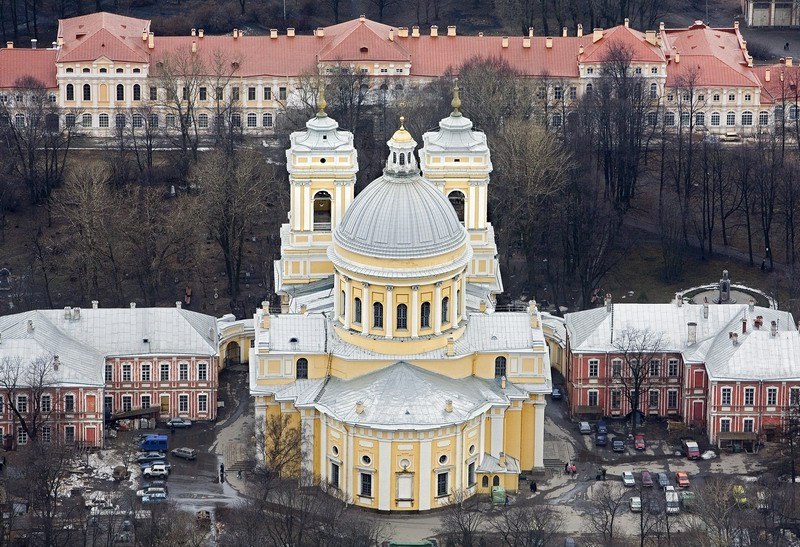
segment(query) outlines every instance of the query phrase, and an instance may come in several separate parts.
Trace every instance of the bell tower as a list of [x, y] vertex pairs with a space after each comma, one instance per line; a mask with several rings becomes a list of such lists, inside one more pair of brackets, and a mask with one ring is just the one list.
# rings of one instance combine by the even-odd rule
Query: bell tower
[[473, 256], [467, 271], [467, 281], [485, 287], [493, 296], [503, 291], [493, 227], [487, 217], [488, 188], [492, 166], [486, 135], [482, 132], [474, 130], [472, 122], [460, 113], [461, 103], [458, 86], [456, 82], [451, 105], [453, 109], [450, 115], [439, 122], [439, 131], [426, 132], [423, 136], [423, 147], [419, 152], [422, 176], [435, 185], [445, 194], [455, 210], [458, 217], [469, 233]]
[[354, 186], [358, 169], [357, 151], [354, 146], [353, 134], [339, 129], [338, 123], [324, 112], [327, 105], [321, 88], [317, 114], [307, 122], [305, 130], [290, 133], [290, 148], [286, 152], [287, 168], [290, 186], [290, 208], [287, 222], [281, 226], [281, 258], [274, 263], [275, 291], [285, 296], [293, 292], [293, 287], [323, 279], [333, 274], [333, 266], [327, 256], [327, 249], [331, 242], [331, 236], [354, 197]]

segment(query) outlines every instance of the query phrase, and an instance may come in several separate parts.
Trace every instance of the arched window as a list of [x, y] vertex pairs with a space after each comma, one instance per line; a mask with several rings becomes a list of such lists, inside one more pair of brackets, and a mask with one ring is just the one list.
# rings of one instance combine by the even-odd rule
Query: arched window
[[711, 115], [711, 125], [714, 126], [719, 126], [720, 124], [721, 116], [720, 118], [720, 113], [714, 111]]
[[588, 94], [592, 92], [593, 90], [593, 84], [589, 83], [586, 86], [586, 93]]
[[373, 305], [373, 328], [383, 328], [383, 304], [379, 302], [375, 302]]
[[728, 112], [726, 116], [726, 125], [731, 126], [735, 125], [736, 121], [736, 116], [735, 112]]
[[341, 291], [340, 300], [340, 312], [343, 317], [345, 315], [346, 305], [346, 296], [345, 291]]
[[506, 358], [503, 356], [498, 356], [495, 360], [495, 378], [500, 378], [506, 375]]
[[648, 112], [646, 116], [646, 122], [648, 126], [654, 127], [658, 125], [658, 114], [655, 112]]
[[100, 68], [99, 71], [101, 74], [105, 74], [107, 73], [107, 69], [105, 68]]
[[651, 83], [650, 86], [650, 91], [649, 96], [650, 94], [650, 99], [656, 99], [658, 95], [658, 87], [656, 83]]
[[421, 306], [421, 328], [430, 328], [430, 323], [431, 307], [430, 302], [424, 302]]
[[120, 84], [119, 83], [116, 87], [116, 100], [121, 101], [125, 100], [124, 99], [124, 85]]
[[115, 115], [115, 126], [117, 129], [121, 129], [126, 127], [126, 117], [124, 114], [120, 113]]
[[698, 126], [705, 126], [705, 113], [701, 112], [697, 112], [695, 115], [695, 124]]
[[201, 113], [198, 117], [198, 125], [201, 129], [205, 129], [209, 127], [209, 118], [207, 114], [203, 113]]
[[499, 476], [494, 476], [493, 479], [493, 486], [499, 486], [500, 484]]
[[313, 229], [319, 231], [331, 231], [331, 216], [332, 204], [331, 195], [326, 191], [319, 191], [314, 195], [313, 208]]
[[563, 122], [563, 118], [561, 114], [559, 113], [555, 113], [552, 118], [552, 126], [556, 128], [557, 128], [561, 127]]
[[66, 114], [65, 119], [65, 124], [67, 128], [73, 128], [76, 124], [76, 118], [75, 114]]
[[405, 165], [405, 158], [406, 158], [405, 154], [401, 153], [400, 155], [400, 159], [399, 164], [401, 165]]
[[394, 152], [392, 154], [392, 162], [396, 164], [397, 162], [397, 154], [398, 153]]
[[296, 379], [308, 379], [308, 361], [304, 358], [299, 358], [296, 363]]
[[488, 476], [484, 475], [482, 478], [482, 487], [487, 488], [488, 488], [489, 483], [489, 479]]
[[116, 71], [115, 72], [119, 74], [124, 73], [124, 69], [122, 68], [116, 68]]
[[356, 297], [354, 300], [354, 316], [353, 321], [360, 324], [362, 321], [362, 303], [360, 298]]
[[74, 72], [73, 68], [67, 68], [66, 71], [68, 73], [72, 73]]
[[82, 73], [90, 73], [90, 68], [83, 68], [82, 71]]
[[139, 113], [134, 113], [132, 116], [132, 127], [137, 128], [141, 128], [144, 124], [144, 120], [143, 116]]
[[73, 84], [67, 84], [66, 89], [66, 100], [68, 101], [72, 101], [75, 99], [74, 94], [74, 88]]
[[[99, 117], [99, 127], [102, 128], [108, 128], [109, 126], [109, 118], [108, 114], [100, 114]], [[84, 120], [86, 119], [84, 116]]]
[[232, 127], [236, 128], [240, 128], [241, 126], [241, 114], [237, 113], [233, 113], [231, 116], [231, 123]]
[[446, 323], [449, 322], [449, 307], [450, 301], [449, 297], [443, 297], [441, 305], [442, 305], [441, 316], [442, 323]]
[[91, 86], [88, 84], [84, 84], [83, 87], [83, 100], [86, 101], [90, 101], [91, 99]]
[[397, 329], [401, 329], [403, 330], [407, 329], [407, 308], [406, 304], [399, 304], [397, 307]]
[[17, 127], [25, 127], [25, 117], [23, 114], [19, 113], [15, 115], [14, 121], [14, 125]]
[[149, 115], [149, 124], [151, 128], [158, 128], [159, 126], [159, 118], [157, 114], [153, 113]]
[[140, 101], [141, 99], [141, 88], [139, 84], [134, 84], [133, 89], [133, 100], [136, 101]]
[[247, 118], [247, 127], [249, 128], [253, 128], [257, 127], [257, 116], [256, 114], [251, 112], [252, 113], [248, 113]]
[[460, 191], [457, 190], [452, 192], [448, 195], [448, 199], [453, 207], [454, 211], [455, 211], [459, 221], [463, 223], [465, 215], [465, 195]]
[[409, 165], [412, 164], [412, 153], [410, 152], [408, 153], [407, 154], [407, 161]]
[[759, 114], [759, 125], [768, 125], [769, 123], [769, 113], [766, 111], [761, 111]]
[[753, 113], [749, 111], [746, 111], [742, 113], [741, 120], [741, 124], [744, 126], [752, 126], [753, 124]]
[[266, 128], [272, 128], [273, 126], [273, 115], [270, 113], [264, 113], [262, 117], [262, 126]]

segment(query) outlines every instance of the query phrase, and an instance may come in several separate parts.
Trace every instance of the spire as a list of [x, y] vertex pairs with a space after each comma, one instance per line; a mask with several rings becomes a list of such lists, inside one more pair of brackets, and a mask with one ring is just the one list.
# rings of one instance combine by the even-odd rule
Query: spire
[[458, 81], [456, 77], [453, 92], [453, 98], [451, 102], [451, 106], [453, 107], [453, 111], [450, 116], [456, 117], [460, 117], [461, 115], [460, 109], [461, 105], [461, 101], [459, 96], [459, 92]]
[[390, 141], [401, 143], [413, 142], [413, 139], [404, 126], [405, 117], [401, 115], [399, 119], [400, 123], [399, 129], [395, 132]]
[[322, 118], [327, 117], [325, 110], [327, 106], [327, 103], [325, 99], [324, 88], [324, 81], [320, 86], [319, 91], [318, 102], [317, 100], [318, 111], [316, 115], [318, 118]]

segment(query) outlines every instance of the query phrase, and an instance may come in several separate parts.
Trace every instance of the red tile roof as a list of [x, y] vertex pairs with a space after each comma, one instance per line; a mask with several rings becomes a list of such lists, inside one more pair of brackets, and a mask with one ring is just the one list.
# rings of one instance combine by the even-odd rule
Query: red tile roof
[[142, 32], [149, 32], [150, 22], [146, 20], [127, 17], [104, 12], [67, 19], [59, 20], [58, 38], [63, 41], [58, 57], [58, 62], [93, 61], [101, 57], [106, 57], [113, 61], [130, 62], [148, 62], [147, 41], [142, 40]]
[[[327, 42], [319, 53], [319, 61], [361, 61], [378, 60], [390, 62], [406, 62], [411, 61], [408, 52], [396, 42], [389, 40], [389, 26], [374, 24], [368, 24], [366, 20], [356, 20], [338, 25], [325, 30]], [[332, 38], [327, 38], [328, 33]]]
[[[784, 101], [794, 101], [800, 97], [800, 67], [796, 66], [788, 66], [782, 63], [778, 64], [757, 66], [752, 69], [754, 73], [762, 84], [761, 104], [771, 104]], [[769, 69], [769, 81], [767, 81], [767, 72]]]
[[578, 60], [583, 63], [593, 63], [602, 62], [608, 59], [613, 47], [624, 47], [631, 55], [631, 61], [642, 63], [663, 63], [665, 59], [660, 47], [649, 43], [645, 38], [646, 34], [621, 25], [603, 31], [603, 37], [596, 42], [592, 43], [592, 32], [584, 37], [584, 52]]
[[32, 77], [41, 82], [48, 88], [52, 89], [57, 87], [55, 63], [57, 51], [50, 49], [25, 49], [15, 48], [9, 49], [0, 49], [0, 88], [12, 88], [16, 86], [18, 80], [28, 77]]

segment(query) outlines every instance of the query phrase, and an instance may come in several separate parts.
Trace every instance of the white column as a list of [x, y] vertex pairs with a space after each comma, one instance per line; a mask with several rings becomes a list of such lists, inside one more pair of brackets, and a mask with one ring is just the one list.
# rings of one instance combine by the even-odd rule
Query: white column
[[466, 275], [462, 275], [460, 283], [461, 289], [461, 294], [459, 315], [463, 318], [466, 314], [466, 301], [467, 297], [466, 290]]
[[334, 288], [333, 292], [334, 308], [334, 320], [338, 320], [341, 314], [340, 305], [341, 297], [340, 292], [340, 282], [339, 275], [335, 269], [334, 274]]
[[456, 437], [456, 460], [454, 463], [454, 483], [451, 491], [456, 492], [466, 487], [467, 481], [465, 481], [465, 475], [467, 467], [464, 461], [463, 454], [463, 428], [458, 427]]
[[313, 206], [311, 198], [311, 194], [310, 181], [303, 185], [303, 204], [304, 215], [303, 230], [311, 230], [313, 226]]
[[420, 445], [419, 483], [419, 510], [427, 510], [431, 508], [431, 481], [432, 477], [431, 458], [431, 440], [421, 440]]
[[335, 182], [334, 198], [334, 202], [331, 207], [332, 215], [332, 221], [331, 230], [333, 231], [338, 224], [343, 214], [342, 207], [343, 196], [342, 187], [338, 182]]
[[418, 335], [419, 313], [419, 286], [415, 284], [412, 288], [412, 297], [411, 308], [408, 314], [408, 320], [410, 323], [411, 337], [415, 339]]
[[301, 431], [303, 436], [301, 441], [302, 449], [301, 476], [301, 483], [304, 485], [310, 485], [313, 479], [313, 462], [315, 446], [313, 433], [314, 429], [313, 424], [314, 420], [314, 416], [307, 416], [306, 413], [310, 414], [314, 411], [306, 410], [301, 410]]
[[320, 420], [320, 437], [319, 441], [320, 463], [320, 481], [322, 485], [327, 486], [327, 472], [329, 463], [327, 455], [328, 454], [327, 421], [325, 414], [320, 414], [319, 418]]
[[384, 309], [384, 320], [385, 336], [388, 340], [392, 338], [394, 311], [393, 286], [389, 284], [386, 288], [386, 301]]
[[467, 216], [465, 219], [465, 226], [468, 230], [475, 228], [475, 221], [477, 214], [477, 203], [476, 188], [471, 182], [468, 190], [467, 205]]
[[379, 443], [379, 464], [377, 481], [378, 491], [378, 509], [387, 511], [391, 509], [390, 503], [391, 497], [392, 464], [391, 457], [391, 446], [390, 441], [382, 440]]
[[[345, 294], [344, 301], [345, 301], [344, 308], [344, 320], [343, 325], [345, 329], [350, 329], [350, 325], [352, 313], [351, 291], [350, 288], [351, 283], [349, 277], [343, 277], [342, 282], [343, 280], [344, 285], [343, 289]], [[341, 295], [338, 296], [341, 298]]]
[[370, 284], [367, 282], [362, 282], [362, 329], [364, 334], [368, 335], [370, 334], [370, 330], [372, 318], [372, 308], [370, 298]]
[[354, 470], [357, 463], [355, 459], [354, 446], [353, 428], [349, 427], [347, 431], [347, 446], [345, 456], [341, 458], [342, 460], [342, 465], [339, 473], [344, 472], [344, 485], [343, 490], [345, 495], [345, 499], [352, 499], [355, 493], [354, 488], [357, 489], [358, 485], [354, 485]]
[[450, 307], [450, 311], [449, 316], [451, 329], [455, 328], [458, 323], [457, 299], [457, 292], [459, 285], [456, 277], [453, 281], [451, 288], [451, 293], [449, 303]]
[[491, 416], [491, 455], [495, 457], [499, 457], [499, 453], [503, 450], [504, 424], [504, 413], [503, 409], [499, 409], [493, 408]]
[[534, 447], [534, 468], [544, 468], [543, 459], [544, 424], [545, 420], [545, 401], [537, 401], [534, 405], [535, 413], [534, 420], [535, 424]]
[[441, 282], [437, 282], [435, 285], [435, 292], [434, 301], [431, 307], [431, 311], [434, 315], [434, 333], [437, 335], [441, 334], [441, 330], [442, 320], [441, 322], [442, 308]]

